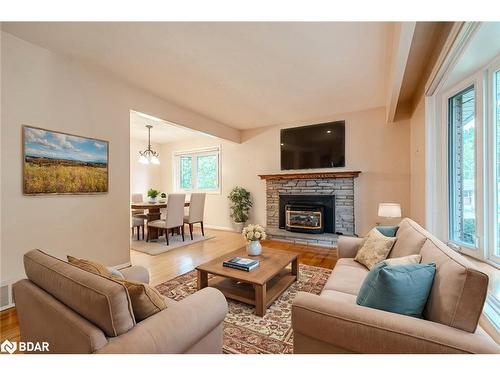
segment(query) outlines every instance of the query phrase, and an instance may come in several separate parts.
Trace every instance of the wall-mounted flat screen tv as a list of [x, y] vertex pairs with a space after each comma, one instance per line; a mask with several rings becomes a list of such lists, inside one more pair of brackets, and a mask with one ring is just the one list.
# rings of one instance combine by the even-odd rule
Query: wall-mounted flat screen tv
[[281, 155], [281, 170], [324, 168], [328, 168], [345, 167], [345, 121], [336, 121], [327, 123], [291, 128], [281, 129], [280, 139]]

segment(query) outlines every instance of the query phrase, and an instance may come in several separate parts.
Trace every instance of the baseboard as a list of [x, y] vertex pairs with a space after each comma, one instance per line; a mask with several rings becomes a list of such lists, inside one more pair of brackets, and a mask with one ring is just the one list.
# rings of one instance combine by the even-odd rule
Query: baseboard
[[234, 228], [221, 226], [210, 225], [204, 224], [204, 227], [208, 229], [211, 229], [224, 231], [235, 232], [236, 234], [236, 230]]

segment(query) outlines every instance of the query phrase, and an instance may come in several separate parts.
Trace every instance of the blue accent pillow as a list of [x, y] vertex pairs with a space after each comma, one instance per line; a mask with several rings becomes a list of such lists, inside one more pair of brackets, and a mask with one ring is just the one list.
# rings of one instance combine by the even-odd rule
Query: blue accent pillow
[[425, 306], [432, 286], [436, 268], [434, 263], [426, 264], [413, 264], [394, 266], [388, 266], [385, 262], [381, 262], [370, 270], [362, 285], [356, 300], [357, 304], [363, 306], [414, 317], [421, 318]]
[[399, 228], [399, 226], [391, 226], [386, 225], [382, 226], [376, 226], [375, 228], [382, 234], [387, 237], [395, 237], [397, 232]]

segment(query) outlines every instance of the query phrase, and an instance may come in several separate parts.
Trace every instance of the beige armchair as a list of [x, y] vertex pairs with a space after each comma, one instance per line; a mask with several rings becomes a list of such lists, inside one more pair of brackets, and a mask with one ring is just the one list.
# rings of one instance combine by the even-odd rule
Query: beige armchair
[[[165, 298], [167, 308], [139, 322], [135, 319], [127, 289], [123, 284], [109, 278], [85, 271], [68, 263], [37, 250], [33, 250], [25, 254], [24, 261], [27, 278], [13, 284], [13, 290], [22, 341], [41, 342], [48, 342], [50, 353], [222, 353], [223, 321], [227, 312], [227, 303], [222, 293], [213, 288], [206, 288], [179, 302]], [[132, 267], [121, 271], [127, 279], [146, 282], [150, 276], [143, 267]]]

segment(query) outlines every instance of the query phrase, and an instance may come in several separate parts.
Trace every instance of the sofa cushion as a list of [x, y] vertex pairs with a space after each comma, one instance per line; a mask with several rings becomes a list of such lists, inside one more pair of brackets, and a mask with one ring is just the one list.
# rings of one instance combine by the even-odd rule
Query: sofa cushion
[[28, 279], [67, 306], [103, 330], [106, 336], [117, 336], [126, 332], [135, 326], [135, 321], [129, 295], [124, 285], [113, 280], [84, 270], [37, 250], [32, 250], [24, 255], [24, 261], [25, 271]]
[[374, 267], [378, 263], [386, 258], [394, 244], [397, 238], [391, 237], [387, 237], [374, 228], [369, 233], [365, 241], [355, 256], [355, 260], [370, 269]]
[[363, 306], [414, 317], [421, 318], [426, 303], [431, 289], [435, 272], [435, 264], [411, 264], [395, 266], [388, 266], [385, 262], [381, 262], [371, 269], [362, 285], [356, 300], [357, 304]]
[[382, 225], [380, 225], [375, 227], [380, 233], [387, 237], [395, 237], [397, 232], [399, 228], [398, 226]]
[[323, 290], [333, 290], [353, 295], [357, 295], [358, 292], [365, 278], [369, 271], [366, 267], [357, 262], [352, 258], [340, 258], [337, 262]]
[[396, 235], [397, 240], [387, 258], [397, 258], [420, 253], [420, 250], [426, 239], [426, 236], [418, 231], [410, 222], [408, 219], [403, 219], [399, 225], [399, 228]]
[[421, 262], [421, 258], [422, 258], [420, 254], [414, 254], [416, 255], [411, 255], [403, 257], [387, 259], [383, 261], [386, 265], [391, 266], [403, 265], [410, 264], [417, 264]]
[[421, 251], [422, 262], [434, 262], [436, 266], [436, 273], [433, 286], [424, 313], [426, 319], [470, 332], [475, 332], [482, 311], [488, 288], [488, 276], [478, 270], [462, 256], [449, 248], [436, 238], [429, 234], [429, 238], [424, 244]]

